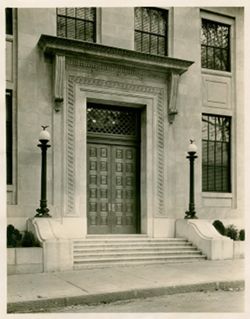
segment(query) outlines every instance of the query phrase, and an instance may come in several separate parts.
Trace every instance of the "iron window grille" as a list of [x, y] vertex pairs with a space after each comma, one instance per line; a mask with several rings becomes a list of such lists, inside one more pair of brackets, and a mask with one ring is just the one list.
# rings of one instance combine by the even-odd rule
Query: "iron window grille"
[[92, 42], [96, 42], [96, 8], [57, 8], [57, 35], [61, 37], [75, 39]]
[[168, 12], [165, 10], [155, 8], [139, 7], [135, 7], [135, 50], [141, 52], [159, 55], [167, 55], [168, 48], [167, 44], [168, 40], [167, 33], [168, 35]]
[[12, 90], [6, 90], [6, 169], [7, 169], [6, 173], [7, 181], [7, 185], [12, 185], [13, 179], [13, 172], [12, 174], [13, 168], [13, 141], [12, 143], [13, 137], [13, 126], [12, 115], [13, 109], [12, 111], [13, 106], [12, 95]]
[[128, 108], [119, 108], [114, 106], [102, 105], [95, 104], [89, 103], [87, 109], [87, 128], [88, 134], [92, 134], [96, 135], [105, 134], [105, 136], [119, 136], [126, 137], [132, 139], [137, 139], [139, 134], [140, 121], [140, 117], [139, 112]]
[[231, 151], [231, 117], [203, 114], [202, 117], [202, 191], [207, 192], [231, 192], [231, 161], [230, 157]]
[[230, 63], [230, 26], [225, 24], [204, 19], [202, 19], [201, 40], [201, 63], [203, 68], [218, 70], [225, 71], [230, 71], [231, 68]]

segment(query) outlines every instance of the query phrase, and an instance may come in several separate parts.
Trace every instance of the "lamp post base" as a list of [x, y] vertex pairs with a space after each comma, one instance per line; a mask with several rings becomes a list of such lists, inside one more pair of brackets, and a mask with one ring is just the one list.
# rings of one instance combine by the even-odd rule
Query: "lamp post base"
[[47, 208], [39, 208], [35, 211], [38, 213], [34, 216], [37, 217], [53, 217], [48, 213], [49, 211], [49, 209]]
[[197, 215], [196, 217], [196, 212], [194, 211], [187, 211], [185, 212], [186, 216], [185, 215], [184, 219], [198, 219]]

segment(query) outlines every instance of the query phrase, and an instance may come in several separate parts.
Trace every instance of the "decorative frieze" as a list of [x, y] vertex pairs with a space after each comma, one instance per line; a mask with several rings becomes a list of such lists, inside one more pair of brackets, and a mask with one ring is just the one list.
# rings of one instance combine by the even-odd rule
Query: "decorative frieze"
[[[75, 76], [71, 75], [70, 78], [72, 80], [76, 83], [83, 85], [93, 86], [96, 87], [103, 87], [113, 89], [123, 90], [129, 92], [136, 92], [149, 94], [153, 95], [157, 95], [163, 92], [163, 89], [158, 87], [154, 87], [136, 84], [131, 83], [127, 82], [122, 82], [107, 80], [90, 78], [78, 76]], [[84, 91], [84, 86], [83, 87], [82, 91], [83, 89]]]
[[160, 79], [165, 80], [165, 74], [160, 74], [157, 72], [146, 70], [139, 70], [135, 68], [129, 66], [125, 66], [117, 64], [115, 65], [111, 63], [105, 63], [96, 61], [92, 61], [88, 59], [77, 59], [74, 57], [66, 57], [66, 69], [71, 70], [75, 70], [79, 71], [79, 68], [86, 73], [93, 75], [107, 72], [113, 76], [118, 76], [116, 77], [123, 76], [134, 77], [139, 80], [147, 77], [156, 79]]

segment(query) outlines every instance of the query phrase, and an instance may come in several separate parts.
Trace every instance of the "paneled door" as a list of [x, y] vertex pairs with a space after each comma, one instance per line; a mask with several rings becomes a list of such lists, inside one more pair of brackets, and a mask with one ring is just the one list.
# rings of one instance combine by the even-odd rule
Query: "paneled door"
[[100, 141], [97, 143], [88, 143], [88, 159], [87, 174], [88, 178], [87, 182], [88, 186], [88, 208], [87, 217], [89, 234], [129, 234], [138, 232], [139, 222], [139, 196], [140, 192], [139, 187], [139, 167], [138, 148], [134, 145], [127, 145], [101, 144]]

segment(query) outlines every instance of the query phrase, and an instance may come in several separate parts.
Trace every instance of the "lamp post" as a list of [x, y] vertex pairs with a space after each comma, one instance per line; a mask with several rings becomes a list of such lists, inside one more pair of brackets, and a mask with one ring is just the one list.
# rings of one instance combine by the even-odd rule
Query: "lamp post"
[[39, 138], [40, 144], [36, 145], [41, 148], [41, 191], [40, 208], [36, 209], [37, 215], [36, 213], [35, 217], [51, 217], [51, 216], [48, 212], [50, 211], [47, 207], [47, 200], [46, 196], [47, 188], [46, 186], [47, 182], [47, 150], [50, 146], [48, 143], [50, 139], [50, 135], [48, 131], [46, 131], [47, 126], [42, 126], [43, 130], [40, 133]]
[[188, 149], [188, 153], [189, 155], [185, 158], [189, 159], [190, 163], [190, 177], [189, 196], [189, 210], [185, 212], [186, 216], [185, 215], [185, 219], [195, 219], [197, 218], [195, 210], [195, 200], [194, 191], [195, 187], [194, 176], [194, 162], [195, 160], [198, 156], [195, 155], [197, 151], [197, 147], [194, 143], [194, 140], [190, 140], [190, 143]]

